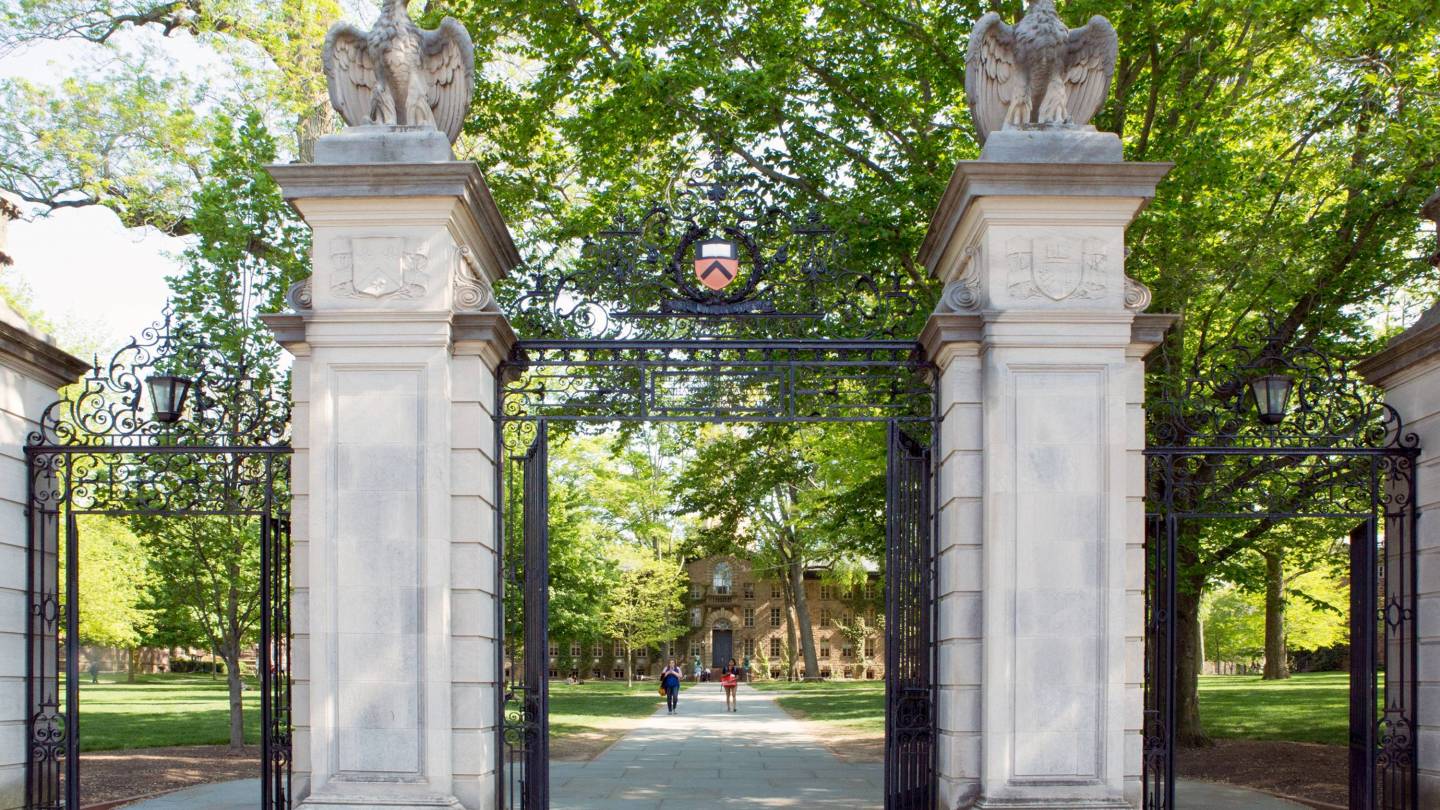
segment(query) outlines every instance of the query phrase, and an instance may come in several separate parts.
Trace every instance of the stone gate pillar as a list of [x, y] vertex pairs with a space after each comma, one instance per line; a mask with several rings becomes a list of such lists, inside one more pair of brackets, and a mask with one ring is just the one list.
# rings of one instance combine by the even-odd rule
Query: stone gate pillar
[[[274, 166], [270, 170], [314, 232], [311, 277], [291, 292], [292, 312], [264, 318], [293, 356], [293, 640], [295, 792], [301, 807], [488, 808], [494, 805], [497, 664], [495, 608], [494, 429], [495, 371], [515, 338], [492, 302], [491, 285], [519, 261], [510, 237], [476, 165], [448, 159], [449, 149], [428, 162], [382, 162], [387, 155], [419, 152], [424, 135], [397, 130], [380, 133], [373, 158], [352, 129], [337, 147], [316, 152], [353, 162]], [[395, 143], [411, 133], [418, 138], [415, 150]]]
[[938, 765], [942, 808], [1139, 808], [1143, 677], [1143, 356], [1159, 342], [1172, 317], [1140, 315], [1149, 303], [1149, 291], [1125, 275], [1125, 229], [1150, 198], [1171, 164], [1123, 163], [1116, 135], [1070, 130], [993, 132], [981, 158], [957, 167], [921, 248], [920, 259], [946, 285], [940, 306], [921, 338], [939, 369], [942, 422], [938, 465]]
[[[1369, 382], [1384, 389], [1386, 400], [1399, 414], [1407, 434], [1415, 434], [1422, 452], [1415, 471], [1417, 492], [1417, 573], [1416, 614], [1418, 701], [1415, 710], [1420, 807], [1440, 807], [1440, 303], [1435, 304], [1416, 324], [1390, 341], [1384, 350], [1364, 362], [1359, 368]], [[1426, 214], [1440, 224], [1440, 192], [1427, 205]], [[1440, 265], [1440, 250], [1433, 259]]]

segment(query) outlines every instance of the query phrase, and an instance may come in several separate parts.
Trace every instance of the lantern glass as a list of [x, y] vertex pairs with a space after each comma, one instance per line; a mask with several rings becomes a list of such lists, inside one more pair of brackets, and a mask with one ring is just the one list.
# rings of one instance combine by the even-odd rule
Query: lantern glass
[[192, 381], [187, 378], [170, 375], [154, 375], [146, 380], [153, 412], [157, 421], [168, 424], [178, 421], [181, 417]]
[[1287, 415], [1289, 400], [1293, 390], [1294, 382], [1289, 376], [1273, 374], [1255, 378], [1250, 384], [1255, 399], [1258, 415], [1262, 423], [1269, 425], [1276, 425], [1283, 421]]

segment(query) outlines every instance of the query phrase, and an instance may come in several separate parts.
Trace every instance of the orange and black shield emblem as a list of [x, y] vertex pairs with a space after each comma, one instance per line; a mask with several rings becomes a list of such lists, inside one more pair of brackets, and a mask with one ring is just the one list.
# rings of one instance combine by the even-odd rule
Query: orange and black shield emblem
[[700, 283], [714, 291], [719, 291], [732, 282], [737, 276], [739, 267], [737, 245], [733, 241], [722, 239], [711, 239], [700, 242], [696, 245], [694, 263], [696, 276]]

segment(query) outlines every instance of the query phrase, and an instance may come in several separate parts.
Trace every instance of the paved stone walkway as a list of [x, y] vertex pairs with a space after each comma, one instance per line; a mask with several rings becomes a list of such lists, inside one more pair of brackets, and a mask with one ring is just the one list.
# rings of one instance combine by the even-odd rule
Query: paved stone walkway
[[255, 810], [261, 804], [259, 779], [246, 779], [211, 784], [176, 791], [162, 796], [125, 806], [125, 810], [196, 810], [200, 808], [207, 810]]
[[1309, 810], [1308, 806], [1276, 797], [1262, 792], [1246, 788], [1181, 778], [1176, 784], [1176, 810]]
[[682, 688], [678, 714], [668, 715], [663, 707], [642, 727], [631, 732], [590, 763], [551, 762], [552, 810], [643, 810], [724, 807], [767, 808], [840, 808], [862, 810], [882, 807], [883, 771], [880, 764], [848, 764], [840, 761], [817, 741], [806, 725], [789, 717], [768, 694], [741, 686], [738, 713], [725, 712], [722, 689], [715, 683]]

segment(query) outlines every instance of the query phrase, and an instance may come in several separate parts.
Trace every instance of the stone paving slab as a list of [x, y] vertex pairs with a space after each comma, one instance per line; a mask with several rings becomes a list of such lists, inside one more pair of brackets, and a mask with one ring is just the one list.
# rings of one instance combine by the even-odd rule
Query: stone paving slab
[[882, 808], [883, 770], [880, 764], [843, 763], [826, 749], [811, 732], [809, 726], [786, 715], [771, 696], [741, 685], [738, 713], [725, 712], [722, 689], [716, 684], [704, 684], [683, 689], [677, 714], [669, 715], [662, 706], [642, 727], [635, 729], [589, 763], [555, 762], [551, 764], [552, 810], [665, 810], [702, 807], [797, 808], [868, 810]]

